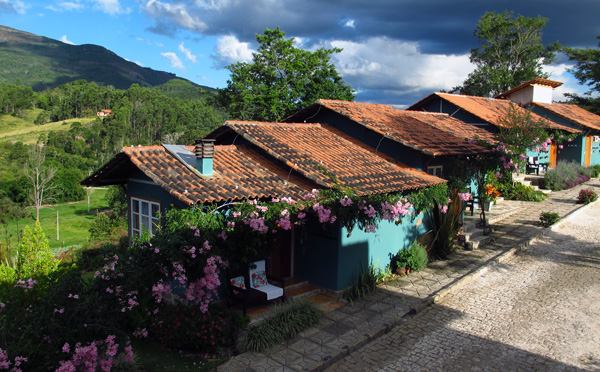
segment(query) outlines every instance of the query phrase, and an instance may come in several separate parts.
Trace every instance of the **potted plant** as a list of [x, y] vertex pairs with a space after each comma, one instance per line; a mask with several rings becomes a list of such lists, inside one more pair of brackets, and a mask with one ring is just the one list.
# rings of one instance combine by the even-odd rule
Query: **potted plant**
[[487, 185], [485, 188], [484, 202], [483, 205], [484, 210], [489, 212], [492, 208], [492, 204], [496, 202], [497, 199], [500, 194], [498, 190], [492, 185]]

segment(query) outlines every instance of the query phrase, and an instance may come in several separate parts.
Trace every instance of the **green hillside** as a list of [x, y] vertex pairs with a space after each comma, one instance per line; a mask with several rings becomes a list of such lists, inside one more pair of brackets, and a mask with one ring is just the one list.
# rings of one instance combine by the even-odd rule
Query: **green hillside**
[[[81, 79], [101, 85], [111, 85], [119, 89], [128, 89], [134, 82], [143, 87], [152, 87], [163, 84], [175, 78], [175, 74], [145, 68], [124, 59], [103, 47], [91, 44], [77, 45], [69, 45], [53, 39], [39, 36], [0, 25], [0, 83], [19, 84], [30, 86], [37, 91], [56, 87], [62, 84]], [[201, 87], [208, 90], [213, 88]]]

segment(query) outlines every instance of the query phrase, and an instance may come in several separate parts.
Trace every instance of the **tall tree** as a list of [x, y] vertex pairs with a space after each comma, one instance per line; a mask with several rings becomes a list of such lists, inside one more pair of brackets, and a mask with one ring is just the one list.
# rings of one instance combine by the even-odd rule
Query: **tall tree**
[[542, 66], [553, 62], [555, 58], [555, 53], [561, 46], [556, 42], [545, 47], [542, 43], [542, 31], [549, 19], [539, 16], [535, 18], [528, 18], [520, 15], [515, 18], [513, 11], [504, 11], [503, 13], [487, 12], [481, 17], [474, 32], [479, 41], [479, 48], [471, 50], [470, 61], [477, 67], [460, 86], [453, 90], [463, 94], [481, 96], [495, 96], [534, 78], [548, 78], [549, 74], [543, 72]]
[[266, 29], [263, 35], [257, 35], [257, 40], [260, 46], [257, 52], [253, 54], [253, 63], [240, 62], [227, 67], [231, 72], [231, 77], [226, 88], [218, 91], [219, 101], [228, 109], [231, 116], [237, 119], [248, 120], [278, 121], [321, 98], [328, 99], [353, 100], [352, 89], [345, 84], [330, 60], [332, 54], [341, 52], [340, 48], [326, 49], [322, 48], [312, 52], [294, 47], [292, 39], [285, 40], [285, 33], [278, 28], [274, 30]]
[[29, 160], [25, 169], [25, 173], [28, 180], [31, 182], [32, 186], [30, 197], [36, 208], [36, 221], [39, 221], [39, 211], [43, 203], [52, 199], [52, 190], [56, 187], [50, 183], [56, 173], [56, 168], [49, 167], [45, 164], [46, 158], [46, 151], [44, 147], [39, 145], [35, 145], [30, 148], [29, 155]]
[[[572, 94], [567, 95], [578, 105], [597, 114], [600, 114], [600, 98], [590, 96], [594, 92], [600, 92], [600, 41], [597, 50], [588, 48], [583, 49], [566, 47], [563, 50], [570, 60], [576, 61], [576, 65], [570, 70], [580, 83], [589, 86], [590, 90], [583, 96]], [[600, 35], [596, 38], [600, 39]]]

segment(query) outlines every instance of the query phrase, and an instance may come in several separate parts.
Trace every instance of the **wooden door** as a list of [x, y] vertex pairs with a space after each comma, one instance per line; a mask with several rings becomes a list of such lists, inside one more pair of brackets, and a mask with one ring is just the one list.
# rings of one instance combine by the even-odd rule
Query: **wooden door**
[[555, 142], [552, 142], [550, 146], [549, 163], [549, 167], [552, 168], [556, 167], [557, 157], [557, 150], [558, 148]]
[[294, 248], [293, 235], [293, 227], [292, 230], [282, 231], [278, 232], [277, 237], [277, 241], [275, 242], [273, 250], [270, 257], [270, 272], [269, 274], [277, 278], [289, 278], [293, 277], [293, 259], [294, 253], [293, 246]]
[[586, 136], [585, 147], [585, 155], [584, 166], [586, 167], [590, 167], [591, 163], [592, 143], [592, 138], [591, 134]]

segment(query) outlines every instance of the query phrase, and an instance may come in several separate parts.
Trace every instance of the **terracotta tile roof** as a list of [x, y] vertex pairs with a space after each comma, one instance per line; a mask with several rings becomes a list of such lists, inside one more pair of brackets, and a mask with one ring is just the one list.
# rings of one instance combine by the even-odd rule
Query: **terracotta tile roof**
[[576, 105], [559, 103], [545, 103], [531, 102], [534, 104], [560, 116], [584, 128], [595, 130], [600, 130], [600, 116], [590, 112]]
[[325, 170], [338, 179], [340, 183], [353, 188], [357, 188], [361, 194], [374, 194], [396, 192], [415, 189], [445, 182], [444, 180], [409, 167], [391, 163], [331, 131], [319, 124], [293, 123], [288, 124], [236, 121], [228, 121], [224, 125], [238, 135], [267, 152], [271, 156], [292, 167], [299, 174], [313, 181], [323, 187], [333, 187], [335, 183], [322, 171]]
[[[453, 94], [436, 92], [408, 108], [410, 110], [418, 109], [421, 104], [434, 98], [437, 96], [447, 101], [480, 118], [482, 122], [486, 122], [498, 126], [503, 126], [502, 119], [512, 103], [509, 100]], [[533, 120], [541, 120], [545, 128], [556, 130], [561, 130], [572, 133], [580, 132], [578, 130], [552, 122], [532, 113], [531, 115]]]
[[[185, 204], [208, 203], [224, 201], [281, 196], [301, 197], [314, 188], [315, 184], [305, 179], [289, 174], [280, 166], [248, 146], [215, 146], [214, 161], [214, 172], [212, 176], [203, 176], [175, 157], [162, 146], [142, 146], [140, 147], [126, 147], [107, 164], [81, 183], [85, 185], [100, 185], [125, 183], [136, 167], [158, 185]], [[187, 149], [193, 152], [193, 145]]]
[[564, 84], [561, 82], [540, 78], [536, 78], [531, 80], [517, 86], [495, 97], [496, 99], [503, 98], [508, 98], [512, 93], [517, 91], [523, 88], [528, 86], [533, 85], [545, 86], [553, 88], [553, 89]]
[[493, 135], [482, 129], [474, 127], [459, 120], [453, 118], [446, 114], [436, 114], [394, 109], [391, 105], [320, 99], [313, 105], [325, 107], [383, 136], [385, 135], [403, 145], [432, 156], [471, 154], [484, 151], [481, 147], [467, 143], [466, 139], [474, 138], [474, 133], [485, 139], [492, 139]]

